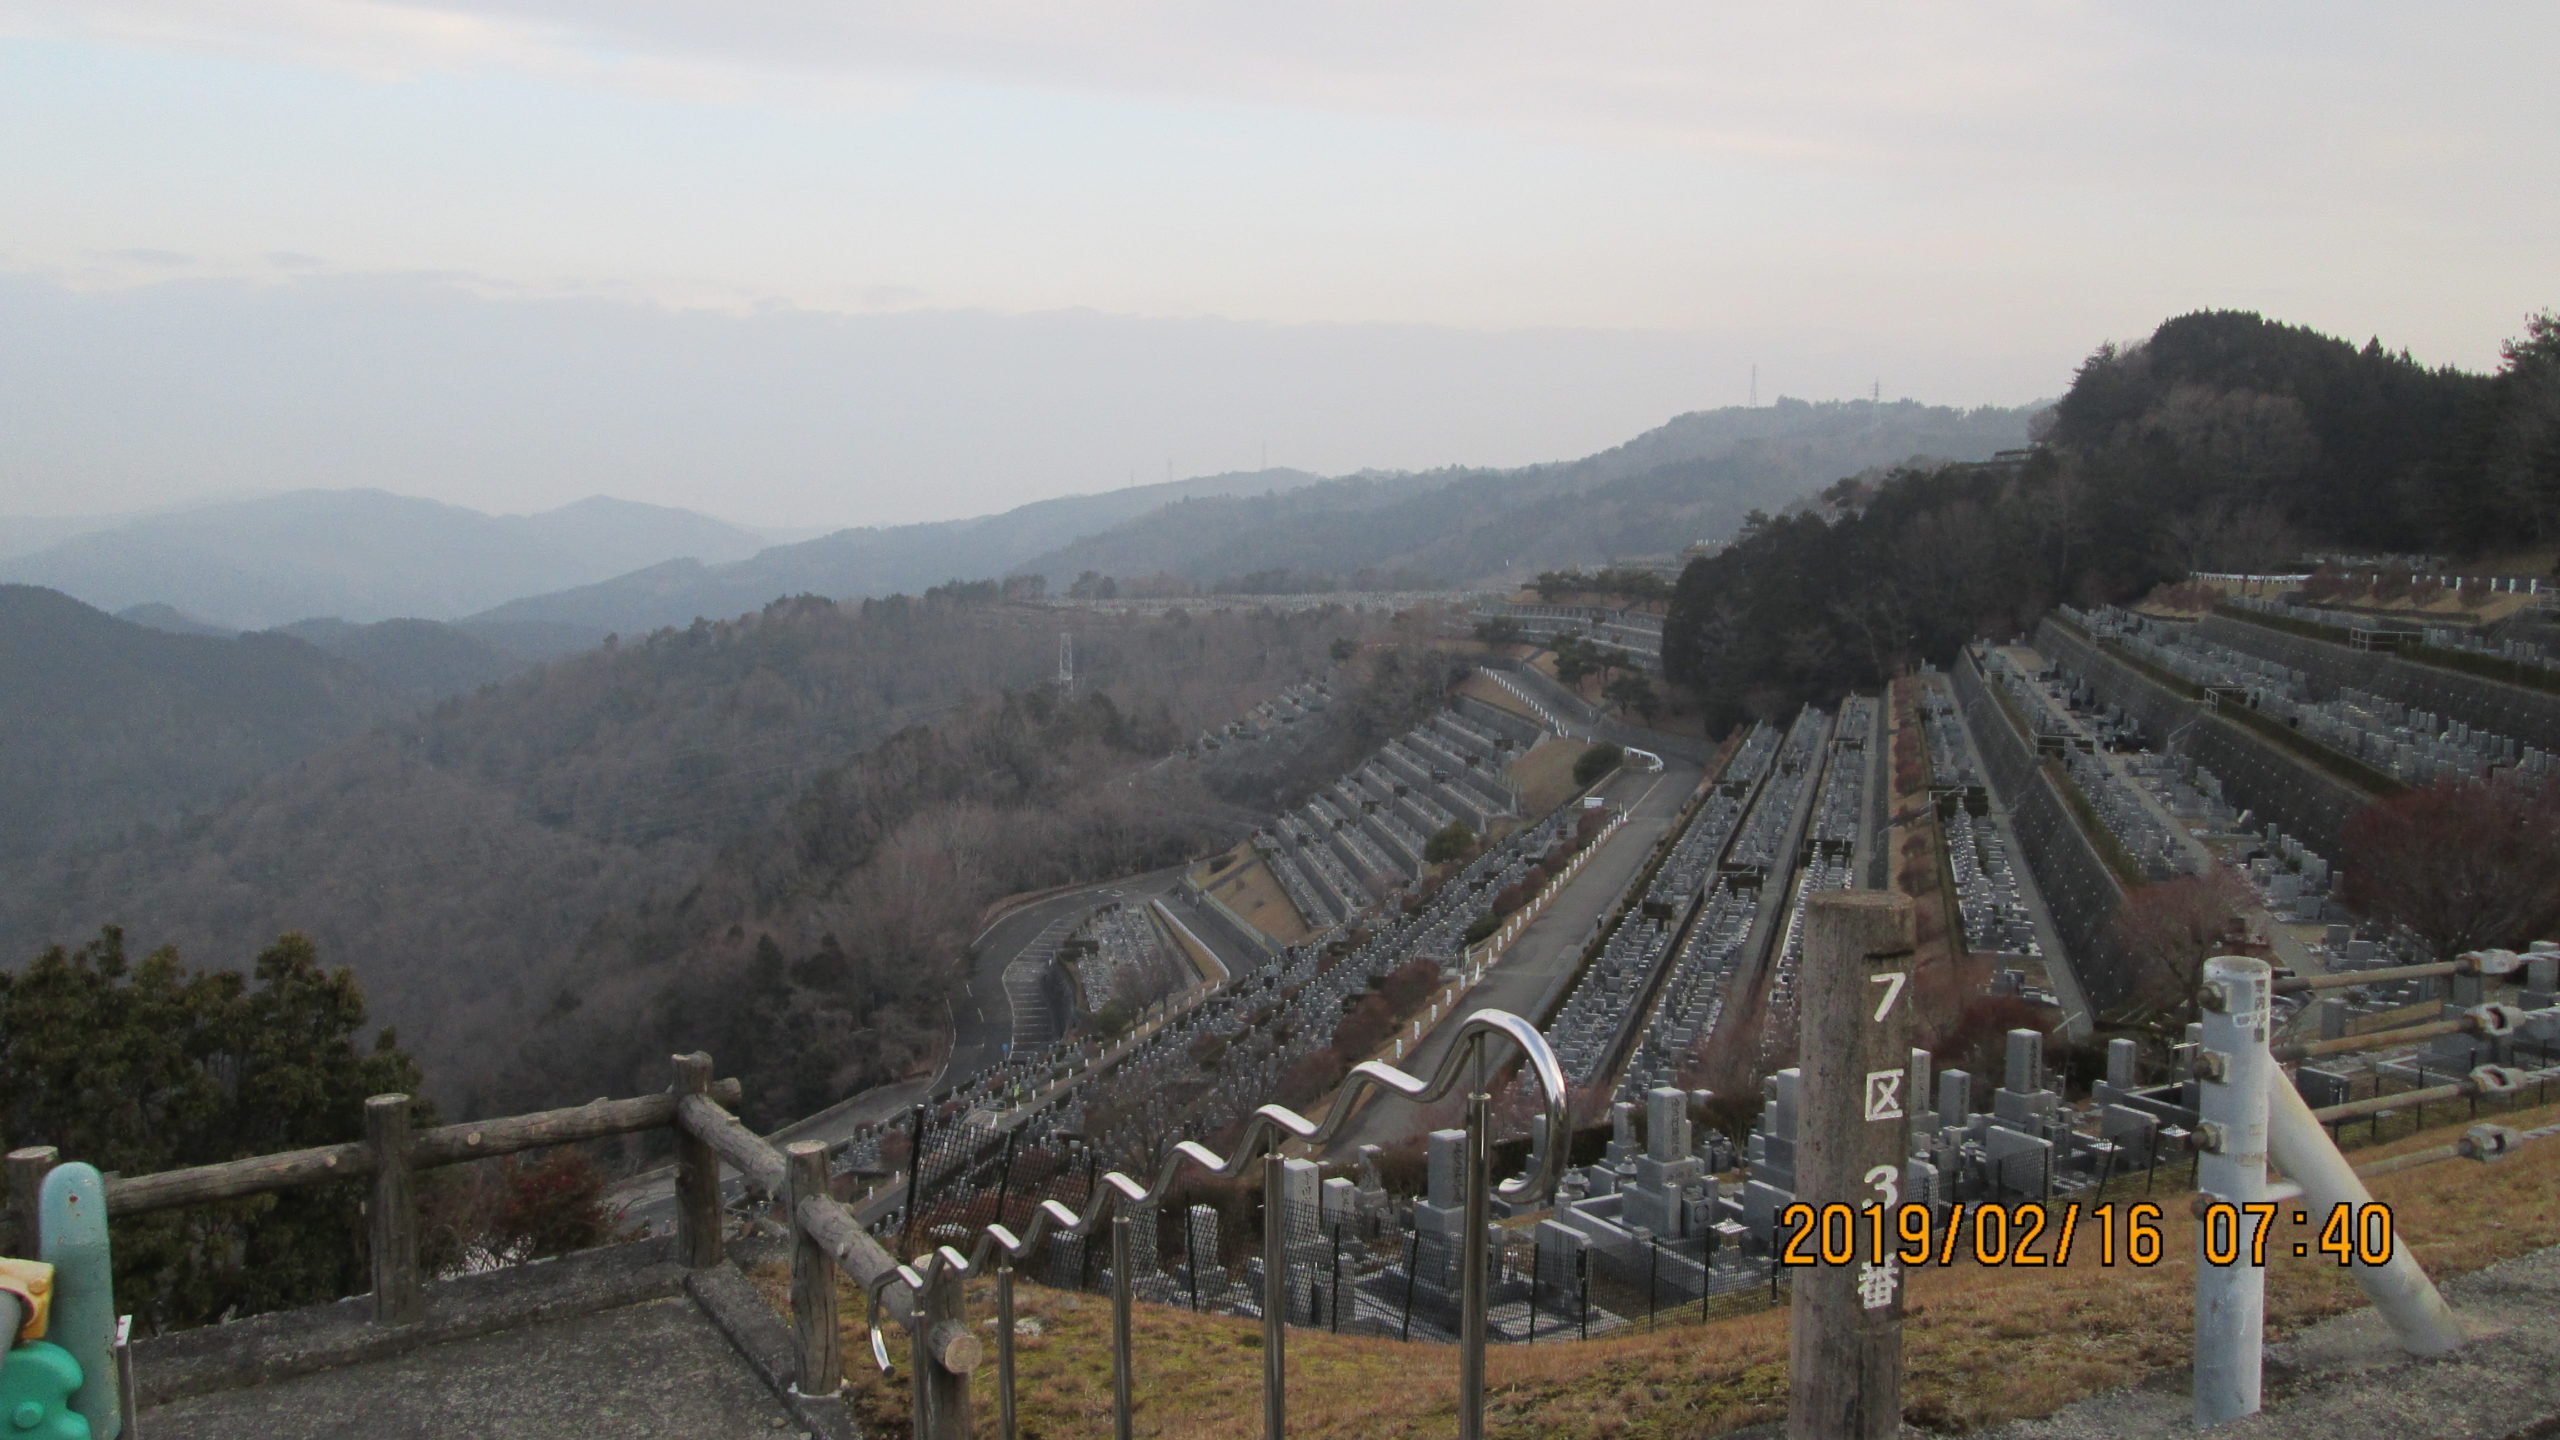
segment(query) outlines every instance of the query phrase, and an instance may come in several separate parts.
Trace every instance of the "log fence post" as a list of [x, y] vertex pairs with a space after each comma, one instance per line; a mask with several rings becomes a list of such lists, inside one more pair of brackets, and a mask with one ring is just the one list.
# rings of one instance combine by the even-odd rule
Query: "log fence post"
[[8, 1153], [8, 1207], [15, 1220], [10, 1227], [10, 1243], [19, 1246], [12, 1253], [31, 1262], [41, 1251], [45, 1231], [40, 1219], [45, 1210], [37, 1200], [44, 1192], [44, 1175], [61, 1162], [61, 1152], [52, 1145], [25, 1145]]
[[44, 1176], [60, 1162], [59, 1149], [51, 1146], [31, 1146], [11, 1150], [6, 1157], [10, 1219], [9, 1240], [16, 1247], [13, 1253], [20, 1258], [35, 1259], [40, 1252], [40, 1191]]
[[972, 1434], [969, 1375], [982, 1357], [981, 1343], [969, 1330], [965, 1316], [963, 1282], [955, 1267], [936, 1263], [917, 1300], [912, 1345], [914, 1435], [917, 1440], [969, 1440]]
[[825, 1246], [800, 1222], [801, 1202], [829, 1195], [825, 1144], [814, 1141], [796, 1141], [787, 1146], [786, 1212], [790, 1218], [792, 1241], [792, 1309], [799, 1361], [794, 1389], [803, 1396], [830, 1398], [840, 1393], [843, 1381], [835, 1266]]
[[[710, 1145], [684, 1124], [680, 1114], [673, 1121], [677, 1154], [677, 1259], [688, 1268], [699, 1269], [717, 1265], [724, 1259], [719, 1158]], [[712, 1077], [712, 1060], [705, 1052], [673, 1056], [675, 1076], [673, 1092], [679, 1099], [688, 1094], [707, 1095]]]
[[370, 1096], [364, 1104], [365, 1137], [374, 1161], [369, 1217], [374, 1322], [393, 1326], [414, 1323], [422, 1316], [418, 1255], [417, 1212], [412, 1181], [413, 1140], [411, 1098], [403, 1093]]

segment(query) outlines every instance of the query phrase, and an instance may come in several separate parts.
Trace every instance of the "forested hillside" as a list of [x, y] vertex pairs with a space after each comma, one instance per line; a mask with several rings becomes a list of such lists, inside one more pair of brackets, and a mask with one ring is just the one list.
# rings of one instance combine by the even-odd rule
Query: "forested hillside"
[[97, 842], [138, 825], [168, 824], [187, 811], [211, 805], [249, 781], [339, 741], [405, 708], [405, 697], [366, 671], [286, 635], [176, 635], [118, 619], [49, 589], [0, 584], [0, 791], [0, 859], [12, 868], [59, 846]]
[[1088, 571], [1124, 579], [1168, 575], [1208, 587], [1248, 574], [1277, 585], [1462, 584], [1493, 576], [1669, 553], [1695, 541], [1727, 539], [1752, 509], [1787, 506], [1839, 476], [1923, 458], [1978, 459], [2026, 443], [2029, 411], [1782, 400], [1770, 406], [1692, 413], [1583, 461], [1513, 470], [1446, 470], [1417, 475], [1350, 477], [1277, 495], [1195, 500], [1163, 509], [1023, 562], [1016, 569], [1060, 582]]
[[396, 619], [361, 625], [334, 619], [314, 619], [279, 628], [279, 633], [293, 636], [363, 668], [390, 689], [421, 702], [440, 700], [505, 678], [525, 669], [532, 662], [462, 628], [430, 620]]
[[[325, 963], [353, 965], [374, 1007], [425, 1065], [428, 1087], [460, 1112], [641, 1084], [623, 1069], [687, 1033], [756, 1034], [769, 1021], [809, 1044], [759, 1040], [766, 1063], [805, 1066], [810, 1087], [895, 1067], [923, 1046], [957, 951], [952, 926], [1004, 891], [1126, 871], [1234, 832], [1235, 815], [1176, 766], [1148, 769], [1169, 747], [1325, 665], [1336, 640], [1369, 638], [1388, 622], [1332, 613], [1113, 620], [1004, 606], [980, 586], [847, 606], [806, 599], [575, 657], [376, 729], [269, 778], [183, 830], [17, 867], [0, 876], [0, 944], [22, 958], [115, 921], [143, 944], [175, 943], [197, 958], [254, 954], [281, 931], [308, 931]], [[1052, 672], [1060, 626], [1074, 626], [1082, 694], [1064, 707], [1031, 692]]]
[[2192, 569], [2245, 568], [2290, 562], [2307, 546], [2393, 553], [2440, 549], [2463, 554], [2560, 537], [2560, 335], [2548, 316], [2531, 323], [2498, 377], [2425, 367], [2374, 342], [2361, 347], [2247, 313], [2207, 312], [2171, 319], [2146, 342], [2096, 351], [2056, 409], [2046, 443], [2024, 462], [1899, 472], [1880, 486], [1839, 483], [1815, 513], [1755, 520], [1734, 547], [1690, 566], [1676, 589], [1664, 645], [1668, 675], [1702, 696], [1714, 724], [1867, 687], [1923, 658], [1944, 660], [1969, 637], [2015, 633], [2056, 600], [2121, 601]]
[[[616, 914], [586, 937], [508, 1084], [525, 1095], [572, 1092], [592, 1080], [644, 1085], [672, 1048], [709, 1047], [749, 1082], [751, 1116], [769, 1122], [804, 1113], [926, 1064], [964, 979], [963, 958], [987, 905], [1006, 895], [1154, 869], [1228, 845], [1267, 813], [1225, 802], [1234, 793], [1182, 760], [1155, 763], [1262, 684], [1235, 690], [1236, 678], [1264, 674], [1268, 658], [1318, 666], [1341, 625], [1322, 618], [1223, 615], [1138, 623], [1095, 638], [1114, 682], [1064, 699], [1046, 687], [982, 697], [934, 724], [911, 727], [815, 783], [771, 823], [743, 835], [685, 886]], [[1307, 727], [1328, 732], [1322, 759], [1290, 767], [1301, 788], [1338, 749], [1373, 746], [1442, 702], [1450, 671], [1439, 651], [1388, 649], [1363, 655], [1336, 679], [1343, 703]]]
[[1516, 469], [1363, 475], [1327, 480], [1290, 470], [1221, 475], [1042, 502], [978, 519], [841, 532], [721, 566], [679, 560], [586, 586], [494, 607], [473, 623], [539, 621], [597, 638], [743, 613], [780, 594], [817, 593], [841, 599], [918, 589], [947, 580], [1039, 575], [1060, 592], [1085, 571], [1132, 580], [1168, 575], [1205, 589], [1398, 588], [1469, 581], [1504, 569], [1536, 569], [1675, 550], [1694, 540], [1723, 538], [1753, 506], [1784, 506], [1839, 475], [1923, 457], [1974, 459], [2025, 443], [2028, 411], [1788, 401], [1683, 415], [1620, 446], [1578, 461]]
[[950, 581], [996, 578], [1049, 548], [1169, 504], [1202, 497], [1284, 492], [1317, 479], [1300, 471], [1279, 469], [1224, 474], [1035, 502], [1000, 514], [953, 521], [849, 529], [795, 544], [774, 547], [728, 565], [676, 560], [589, 585], [532, 594], [492, 609], [474, 622], [482, 627], [539, 623], [572, 628], [597, 639], [608, 633], [633, 634], [703, 618], [722, 619], [755, 610], [779, 595], [816, 594], [841, 600], [920, 591]]

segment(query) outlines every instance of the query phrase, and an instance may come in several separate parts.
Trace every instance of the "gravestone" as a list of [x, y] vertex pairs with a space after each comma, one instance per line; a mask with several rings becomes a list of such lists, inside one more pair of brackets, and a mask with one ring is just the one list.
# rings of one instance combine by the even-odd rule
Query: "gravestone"
[[1937, 1098], [1938, 1124], [1943, 1128], [1960, 1130], [1967, 1126], [1971, 1112], [1971, 1076], [1966, 1070], [1951, 1068], [1939, 1072], [1937, 1079]]

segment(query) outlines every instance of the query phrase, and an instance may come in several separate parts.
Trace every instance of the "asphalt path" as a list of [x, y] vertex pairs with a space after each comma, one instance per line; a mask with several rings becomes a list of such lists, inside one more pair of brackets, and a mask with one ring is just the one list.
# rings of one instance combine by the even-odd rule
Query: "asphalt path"
[[[1603, 798], [1630, 817], [1470, 991], [1397, 1064], [1412, 1075], [1433, 1074], [1466, 1017], [1482, 1009], [1501, 1009], [1538, 1021], [1556, 1003], [1597, 928], [1635, 880], [1703, 776], [1703, 767], [1667, 757], [1665, 770], [1657, 775], [1623, 770], [1602, 788]], [[1353, 1155], [1361, 1144], [1391, 1145], [1419, 1131], [1420, 1123], [1412, 1106], [1372, 1100], [1351, 1122], [1328, 1153], [1339, 1158]]]

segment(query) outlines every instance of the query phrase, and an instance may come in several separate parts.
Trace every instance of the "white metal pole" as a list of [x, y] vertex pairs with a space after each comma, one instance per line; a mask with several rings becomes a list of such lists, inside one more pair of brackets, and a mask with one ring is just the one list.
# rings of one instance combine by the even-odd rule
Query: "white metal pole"
[[[2206, 961], [2202, 1008], [2198, 1199], [2205, 1205], [2234, 1207], [2218, 1216], [2209, 1208], [2200, 1221], [2197, 1237], [2193, 1395], [2195, 1425], [2200, 1429], [2236, 1421], [2260, 1410], [2265, 1277], [2262, 1265], [2251, 1263], [2250, 1220], [2235, 1207], [2265, 1199], [2269, 1079], [2275, 1068], [2267, 1044], [2271, 975], [2265, 960], [2224, 955]], [[2216, 1264], [2208, 1256], [2221, 1249], [2228, 1262]]]
[[[2343, 1206], [2357, 1225], [2372, 1197], [2294, 1086], [2279, 1079], [2271, 1088], [2269, 1136], [2271, 1156], [2281, 1171], [2304, 1191], [2300, 1204], [2309, 1224], [2320, 1227]], [[2394, 1243], [2389, 1260], [2381, 1266], [2366, 1265], [2359, 1256], [2352, 1268], [2355, 1278], [2409, 1353], [2424, 1356], [2443, 1355], [2465, 1343], [2469, 1337], [2407, 1246]]]

